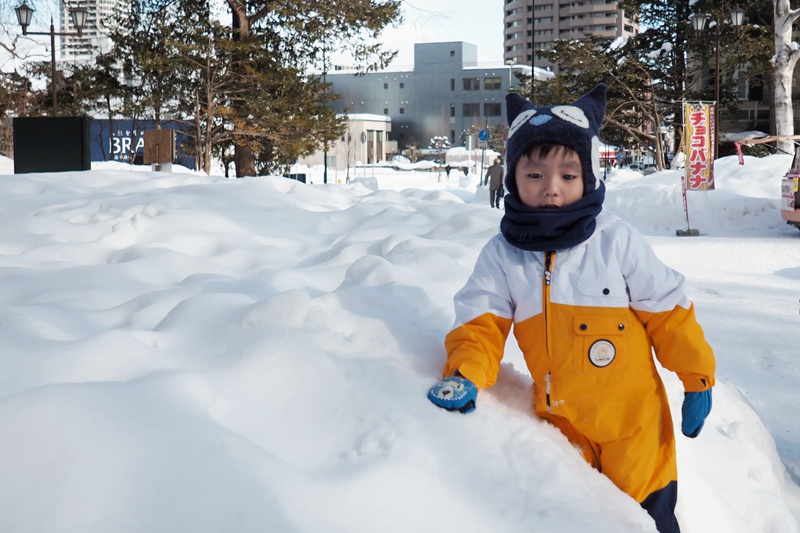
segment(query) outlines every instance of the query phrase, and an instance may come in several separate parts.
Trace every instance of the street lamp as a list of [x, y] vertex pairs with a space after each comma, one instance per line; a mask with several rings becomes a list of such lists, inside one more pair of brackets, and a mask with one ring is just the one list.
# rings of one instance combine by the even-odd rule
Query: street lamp
[[51, 82], [52, 94], [53, 116], [57, 116], [58, 109], [57, 100], [56, 77], [55, 36], [82, 36], [82, 30], [86, 23], [88, 11], [83, 7], [71, 8], [70, 11], [72, 22], [78, 33], [59, 32], [55, 32], [54, 24], [51, 16], [50, 32], [33, 32], [26, 30], [30, 24], [34, 10], [24, 2], [15, 9], [18, 21], [21, 27], [23, 35], [49, 35], [51, 42]]
[[[720, 36], [720, 21], [715, 18], [715, 100], [716, 110], [714, 123], [715, 133], [714, 160], [719, 157], [719, 133], [720, 111], [720, 48], [719, 44]], [[694, 13], [690, 17], [693, 29], [698, 33], [704, 30], [706, 23], [712, 18], [704, 13]], [[730, 11], [731, 22], [733, 26], [738, 28], [743, 24], [745, 11], [737, 7]]]
[[[325, 142], [323, 152], [323, 183], [327, 185], [328, 179], [328, 142], [326, 139]], [[323, 87], [327, 97], [327, 81], [326, 83], [327, 66], [326, 49], [324, 46], [322, 51], [323, 65]], [[327, 101], [325, 103], [327, 106]]]
[[533, 101], [535, 102], [535, 61], [536, 57], [535, 48], [536, 44], [535, 39], [535, 1], [531, 0], [531, 96]]

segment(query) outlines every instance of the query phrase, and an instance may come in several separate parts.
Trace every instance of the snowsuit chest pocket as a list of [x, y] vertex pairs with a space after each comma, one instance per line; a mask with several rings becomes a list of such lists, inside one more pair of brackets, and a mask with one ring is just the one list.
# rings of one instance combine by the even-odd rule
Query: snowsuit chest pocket
[[630, 324], [620, 312], [619, 316], [579, 315], [574, 318], [572, 359], [574, 368], [578, 373], [602, 373], [610, 371], [615, 372], [620, 370], [619, 366], [625, 366], [629, 351], [629, 337], [628, 332]]

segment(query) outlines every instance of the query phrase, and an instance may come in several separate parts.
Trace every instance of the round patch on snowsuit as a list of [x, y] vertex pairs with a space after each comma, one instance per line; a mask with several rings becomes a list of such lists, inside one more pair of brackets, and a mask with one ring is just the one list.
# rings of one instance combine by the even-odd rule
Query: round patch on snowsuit
[[616, 355], [616, 350], [614, 346], [609, 340], [602, 339], [593, 343], [590, 348], [588, 354], [590, 361], [594, 366], [602, 368], [607, 366], [612, 363]]

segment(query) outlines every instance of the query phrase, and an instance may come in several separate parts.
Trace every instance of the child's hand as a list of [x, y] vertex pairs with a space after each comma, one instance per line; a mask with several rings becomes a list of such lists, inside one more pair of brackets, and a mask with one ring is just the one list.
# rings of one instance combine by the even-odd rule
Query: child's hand
[[712, 391], [710, 389], [700, 392], [685, 392], [684, 401], [682, 407], [682, 430], [683, 434], [690, 438], [695, 438], [700, 432], [711, 409], [712, 403]]
[[458, 411], [462, 413], [467, 413], [474, 410], [478, 389], [472, 382], [465, 378], [460, 376], [451, 376], [445, 378], [429, 390], [428, 397], [431, 402], [440, 407], [452, 411]]

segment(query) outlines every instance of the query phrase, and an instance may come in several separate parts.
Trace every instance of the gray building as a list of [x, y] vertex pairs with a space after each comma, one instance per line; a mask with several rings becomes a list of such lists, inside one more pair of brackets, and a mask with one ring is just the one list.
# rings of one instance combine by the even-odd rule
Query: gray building
[[[499, 64], [495, 67], [477, 66], [477, 46], [464, 42], [415, 43], [413, 70], [393, 71], [389, 70], [357, 76], [354, 72], [335, 71], [326, 75], [334, 93], [340, 95], [339, 99], [331, 103], [331, 108], [340, 114], [363, 113], [388, 116], [391, 120], [390, 140], [396, 141], [400, 150], [415, 141], [422, 148], [427, 147], [433, 137], [442, 136], [449, 138], [453, 146], [465, 144], [461, 135], [472, 126], [483, 127], [505, 124], [505, 96], [509, 88], [520, 86], [514, 72], [520, 70], [530, 75], [531, 66]], [[553, 75], [537, 69], [537, 80]]]

